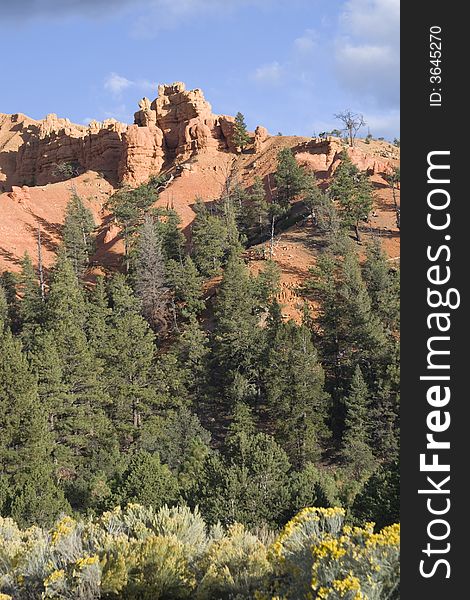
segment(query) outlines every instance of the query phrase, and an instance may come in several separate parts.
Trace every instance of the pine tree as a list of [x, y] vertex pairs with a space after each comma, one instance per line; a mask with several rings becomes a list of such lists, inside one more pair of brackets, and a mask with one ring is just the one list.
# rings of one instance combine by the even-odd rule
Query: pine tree
[[250, 396], [255, 392], [255, 384], [257, 369], [257, 358], [260, 351], [260, 331], [257, 326], [259, 319], [256, 314], [256, 301], [253, 282], [246, 267], [240, 258], [233, 254], [229, 258], [219, 290], [215, 312], [216, 324], [214, 332], [214, 349], [215, 371], [224, 388], [226, 394], [241, 401], [246, 399], [232, 388], [230, 393], [230, 387], [242, 385]]
[[16, 453], [15, 448], [20, 445], [23, 437], [27, 435], [27, 431], [22, 431], [21, 425], [23, 421], [37, 402], [37, 384], [34, 377], [30, 371], [25, 356], [23, 355], [20, 341], [14, 338], [11, 332], [8, 328], [0, 332], [0, 411], [2, 426], [2, 435], [0, 441], [0, 463], [4, 472], [11, 475], [13, 470], [9, 467], [16, 459]]
[[82, 275], [89, 263], [90, 258], [94, 250], [94, 241], [92, 235], [95, 229], [95, 224], [93, 215], [90, 209], [86, 208], [78, 194], [74, 191], [66, 207], [63, 228], [63, 241], [66, 254], [71, 261], [75, 272], [78, 276]]
[[366, 475], [369, 475], [374, 469], [376, 465], [373, 453], [370, 446], [370, 439], [369, 435], [370, 427], [370, 423], [368, 417], [370, 408], [369, 403], [369, 392], [365, 381], [359, 366], [356, 366], [352, 380], [350, 392], [345, 399], [346, 414], [344, 430], [342, 438], [341, 455], [342, 459], [350, 470], [355, 479], [360, 480]]
[[162, 250], [166, 261], [172, 260], [181, 262], [184, 253], [185, 237], [180, 228], [181, 223], [181, 219], [176, 210], [157, 208], [152, 211], [155, 219], [155, 226], [159, 237], [161, 241]]
[[278, 152], [278, 163], [276, 172], [274, 177], [276, 186], [276, 193], [269, 207], [269, 214], [271, 222], [271, 238], [270, 255], [273, 256], [274, 248], [274, 240], [276, 221], [282, 216], [287, 213], [293, 200], [304, 191], [306, 184], [306, 177], [304, 172], [298, 164], [292, 151], [290, 148], [284, 148]]
[[16, 448], [17, 456], [17, 465], [15, 465], [11, 494], [10, 515], [18, 523], [23, 526], [39, 525], [50, 526], [54, 523], [60, 514], [70, 511], [70, 506], [65, 497], [62, 489], [56, 484], [55, 469], [52, 453], [54, 447], [45, 417], [40, 406], [36, 405], [31, 407], [25, 421], [22, 425], [28, 433], [22, 448]]
[[228, 247], [228, 236], [227, 229], [223, 221], [218, 217], [210, 213], [203, 201], [197, 200], [194, 209], [196, 216], [193, 223], [192, 230], [192, 257], [201, 274], [205, 277], [211, 277], [217, 274], [224, 262], [225, 254]]
[[2, 284], [0, 282], [0, 333], [4, 332], [3, 331], [9, 324], [8, 304], [5, 291]]
[[366, 260], [363, 267], [363, 273], [368, 292], [370, 296], [372, 309], [379, 317], [387, 329], [391, 332], [398, 332], [400, 321], [399, 271], [391, 267], [386, 255], [379, 241], [375, 240], [367, 245], [366, 254]]
[[400, 472], [398, 459], [380, 466], [378, 470], [368, 479], [363, 489], [356, 498], [352, 507], [352, 512], [355, 518], [359, 522], [374, 522], [379, 529], [400, 521]]
[[120, 273], [115, 273], [108, 283], [108, 292], [112, 311], [114, 318], [123, 316], [129, 312], [141, 314], [141, 301], [134, 294], [132, 289], [128, 283], [126, 276]]
[[155, 190], [154, 186], [150, 184], [144, 184], [135, 189], [124, 188], [115, 193], [109, 200], [107, 204], [107, 208], [112, 211], [118, 223], [122, 229], [125, 249], [125, 261], [127, 272], [130, 268], [131, 256], [137, 234], [143, 222], [151, 207], [158, 199], [158, 194]]
[[369, 383], [377, 381], [387, 362], [388, 346], [384, 328], [378, 317], [373, 311], [371, 301], [362, 275], [359, 259], [349, 239], [341, 248], [337, 254], [330, 250], [320, 255], [315, 268], [311, 270], [311, 275], [304, 287], [304, 291], [319, 303], [319, 313], [316, 325], [323, 357], [337, 394], [341, 397], [348, 388], [355, 364], [360, 364], [364, 374]]
[[287, 210], [291, 202], [300, 194], [304, 191], [307, 182], [305, 173], [297, 162], [291, 148], [284, 148], [278, 152], [278, 163], [276, 172], [274, 177], [276, 186], [276, 202], [283, 210]]
[[240, 148], [242, 152], [246, 147], [250, 141], [250, 137], [248, 133], [245, 121], [244, 116], [240, 111], [236, 114], [232, 141], [235, 146]]
[[256, 433], [256, 420], [250, 407], [246, 403], [241, 402], [236, 403], [231, 417], [231, 422], [229, 427], [226, 441], [229, 447], [241, 436], [248, 438]]
[[108, 342], [110, 329], [109, 324], [112, 312], [109, 306], [109, 301], [106, 284], [104, 277], [100, 276], [96, 280], [95, 287], [90, 291], [87, 308], [86, 333], [90, 346], [94, 353], [98, 358], [103, 358]]
[[8, 513], [22, 525], [37, 523], [50, 524], [62, 510], [67, 508], [64, 498], [54, 482], [54, 467], [52, 459], [53, 443], [50, 435], [45, 413], [39, 401], [36, 378], [30, 370], [19, 341], [14, 338], [9, 330], [0, 335], [0, 419], [2, 423], [2, 434], [0, 444], [0, 463], [2, 472], [9, 478], [8, 501]]
[[237, 221], [240, 232], [249, 240], [254, 240], [263, 236], [268, 228], [269, 222], [269, 206], [266, 199], [266, 193], [262, 179], [258, 175], [250, 191], [246, 190], [237, 185], [231, 195], [233, 203], [237, 208]]
[[341, 503], [338, 497], [338, 492], [334, 474], [330, 474], [327, 470], [323, 471], [312, 463], [307, 463], [303, 469], [292, 474], [292, 501], [291, 508], [293, 515], [297, 514], [300, 510], [306, 507], [334, 507], [340, 505]]
[[109, 413], [116, 430], [119, 434], [121, 447], [128, 447], [136, 438], [144, 418], [150, 413], [155, 401], [155, 395], [151, 385], [151, 379], [155, 348], [155, 337], [147, 322], [139, 313], [138, 304], [134, 303], [132, 291], [122, 277], [115, 277], [112, 286], [113, 311], [108, 345], [105, 357], [105, 372], [104, 377], [107, 383], [107, 388], [113, 400]]
[[68, 327], [76, 326], [83, 331], [85, 327], [87, 313], [83, 288], [81, 287], [71, 261], [63, 251], [58, 256], [55, 264], [52, 270], [50, 288], [47, 298], [46, 309], [46, 324], [49, 328], [62, 333], [64, 338], [67, 334], [66, 331]]
[[322, 231], [330, 231], [335, 225], [335, 220], [334, 207], [328, 196], [319, 186], [314, 174], [311, 174], [306, 178], [305, 193], [303, 200], [304, 203], [308, 209], [314, 225], [318, 226]]
[[226, 251], [229, 253], [233, 253], [240, 254], [243, 250], [243, 242], [246, 241], [241, 239], [237, 224], [238, 212], [237, 208], [229, 193], [223, 200], [222, 207], [222, 215], [225, 223], [227, 239]]
[[123, 475], [122, 480], [117, 490], [117, 494], [121, 499], [122, 505], [131, 502], [153, 507], [154, 509], [158, 509], [165, 504], [171, 505], [176, 500], [178, 493], [178, 485], [176, 477], [173, 475], [166, 465], [161, 464], [158, 454], [153, 456], [144, 451], [140, 451], [131, 458], [129, 465]]
[[309, 331], [303, 326], [299, 327], [291, 321], [279, 326], [270, 346], [266, 370], [263, 376], [265, 382], [267, 411], [270, 418], [270, 423], [278, 441], [286, 451], [293, 465], [297, 468], [301, 468], [309, 461], [314, 461], [320, 458], [322, 441], [326, 438], [328, 431], [325, 424], [328, 406], [324, 386], [324, 373], [312, 343]]
[[[399, 378], [390, 377], [387, 379], [381, 380], [375, 393], [374, 404], [370, 414], [370, 418], [373, 425], [371, 436], [371, 445], [375, 457], [381, 461], [387, 460], [389, 461], [398, 458], [400, 445], [399, 412]], [[398, 363], [394, 370], [399, 368]]]
[[274, 300], [280, 289], [280, 274], [281, 272], [279, 266], [273, 260], [268, 260], [265, 265], [264, 269], [259, 273], [255, 281], [255, 293], [261, 307], [265, 310], [269, 308]]
[[400, 208], [398, 204], [397, 199], [396, 191], [399, 186], [400, 182], [400, 167], [395, 166], [390, 174], [386, 175], [385, 178], [391, 186], [392, 190], [392, 196], [394, 204], [396, 215], [396, 224], [398, 229], [400, 229]]
[[152, 454], [158, 454], [161, 461], [169, 467], [172, 472], [179, 475], [184, 467], [186, 459], [193, 449], [195, 444], [200, 443], [208, 448], [211, 437], [209, 432], [203, 428], [198, 417], [185, 406], [170, 410], [162, 416], [153, 417], [143, 426], [140, 442], [141, 449]]
[[[104, 409], [107, 404], [106, 396], [100, 387], [101, 383], [95, 383], [95, 390], [91, 385], [93, 381], [93, 373], [87, 381], [77, 368], [74, 374], [74, 379], [70, 380], [52, 333], [48, 332], [40, 332], [35, 338], [30, 357], [31, 368], [38, 378], [38, 389], [39, 399], [47, 420], [50, 435], [53, 441], [53, 457], [57, 478], [75, 509], [87, 509], [95, 504], [93, 487], [98, 473], [105, 479], [114, 475], [115, 466], [118, 462], [116, 438], [104, 416]], [[89, 398], [92, 393], [96, 394], [94, 404], [84, 408], [81, 403], [85, 397]], [[94, 361], [92, 365], [95, 370], [101, 369], [99, 362]]]
[[86, 466], [90, 470], [98, 467], [98, 462], [102, 463], [100, 467], [105, 468], [106, 461], [99, 457], [111, 457], [114, 438], [109, 432], [109, 424], [105, 416], [105, 410], [109, 405], [110, 399], [101, 376], [102, 368], [86, 338], [86, 328], [87, 308], [83, 292], [75, 274], [71, 262], [61, 254], [54, 269], [49, 293], [46, 304], [47, 328], [51, 333], [62, 363], [62, 379], [66, 392], [63, 413], [57, 417], [57, 427], [62, 432], [60, 442], [64, 458], [63, 473], [68, 477], [68, 473], [75, 474]]
[[5, 324], [11, 327], [12, 331], [15, 332], [18, 330], [18, 323], [19, 319], [18, 314], [18, 304], [17, 291], [18, 275], [9, 271], [3, 271], [0, 276], [0, 320], [3, 319]]
[[21, 297], [21, 301], [18, 307], [19, 318], [21, 325], [21, 334], [24, 347], [28, 350], [31, 346], [38, 328], [44, 323], [44, 303], [41, 296], [41, 291], [38, 279], [29, 255], [26, 252], [22, 261], [22, 267], [19, 279], [19, 293]]
[[259, 230], [259, 235], [262, 235], [266, 228], [269, 222], [269, 207], [266, 198], [266, 193], [263, 181], [259, 176], [255, 176], [255, 181], [249, 195], [249, 201], [252, 205], [256, 218]]
[[340, 237], [328, 250], [319, 256], [316, 267], [311, 270], [311, 275], [304, 288], [306, 295], [318, 303], [318, 317], [313, 325], [327, 376], [327, 389], [333, 401], [331, 426], [336, 436], [340, 435], [345, 416], [343, 399], [349, 392], [355, 366], [359, 364], [371, 394], [377, 394], [379, 381], [385, 381], [387, 368], [392, 355], [393, 344], [378, 316], [373, 310], [367, 288], [363, 279], [359, 259], [350, 240], [343, 241]]
[[167, 275], [169, 284], [174, 294], [174, 297], [179, 315], [186, 319], [197, 315], [204, 310], [205, 306], [202, 294], [203, 290], [202, 283], [202, 279], [193, 261], [190, 256], [186, 256], [182, 264], [171, 259], [167, 264]]
[[158, 235], [153, 218], [147, 216], [141, 229], [136, 251], [135, 284], [137, 295], [141, 299], [142, 313], [155, 331], [164, 331], [168, 328], [170, 295], [166, 279], [166, 272], [161, 240]]
[[343, 259], [340, 266], [339, 299], [343, 307], [344, 315], [341, 321], [341, 335], [344, 344], [342, 350], [342, 362], [349, 367], [357, 363], [361, 364], [364, 373], [370, 382], [380, 374], [380, 369], [384, 368], [387, 362], [387, 341], [383, 326], [377, 316], [372, 309], [371, 301], [365, 284], [363, 280], [358, 255], [353, 251], [348, 251]]
[[209, 343], [208, 336], [193, 316], [189, 318], [189, 322], [176, 341], [174, 347], [174, 351], [180, 371], [180, 378], [189, 396], [192, 397], [199, 407], [202, 405], [202, 399], [203, 390], [207, 383], [208, 377]]
[[338, 201], [341, 208], [341, 216], [344, 226], [353, 228], [355, 232], [357, 241], [360, 241], [359, 225], [360, 221], [368, 219], [373, 203], [373, 194], [372, 187], [367, 177], [367, 173], [361, 173], [358, 169], [351, 161], [347, 153], [343, 153], [342, 160], [339, 166], [335, 171], [333, 181], [329, 188], [330, 195]]
[[66, 425], [63, 417], [65, 413], [67, 400], [67, 388], [63, 380], [63, 365], [52, 333], [48, 331], [41, 331], [36, 334], [29, 356], [31, 371], [36, 375], [38, 383], [38, 396], [47, 418], [49, 428], [53, 435], [55, 444], [54, 455], [58, 465], [62, 464], [63, 460], [61, 443], [66, 438], [66, 432], [62, 430]]
[[199, 487], [204, 475], [204, 470], [207, 459], [211, 452], [208, 442], [206, 443], [200, 438], [196, 437], [191, 440], [188, 448], [185, 453], [178, 475], [178, 481], [182, 500], [194, 510], [196, 507], [195, 501], [199, 492]]
[[287, 513], [291, 494], [289, 472], [291, 467], [287, 455], [271, 436], [259, 434], [249, 436], [242, 434], [234, 437], [230, 449], [230, 456], [225, 460], [216, 455], [210, 456], [206, 462], [205, 472], [196, 499], [210, 522], [234, 523], [238, 522], [251, 526], [259, 526], [263, 524], [275, 526], [283, 521]]

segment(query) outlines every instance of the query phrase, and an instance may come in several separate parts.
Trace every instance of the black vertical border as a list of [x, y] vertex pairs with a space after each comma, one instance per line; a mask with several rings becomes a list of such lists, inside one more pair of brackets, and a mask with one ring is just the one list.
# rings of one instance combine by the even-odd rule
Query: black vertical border
[[[401, 555], [402, 559], [401, 598], [405, 600], [443, 600], [470, 597], [468, 555], [470, 531], [469, 493], [465, 488], [470, 479], [470, 397], [467, 382], [470, 372], [468, 292], [468, 279], [470, 275], [470, 184], [466, 181], [470, 172], [470, 131], [465, 118], [469, 105], [465, 91], [470, 79], [468, 66], [470, 29], [461, 3], [430, 0], [426, 2], [401, 2], [401, 232], [402, 236], [401, 347], [401, 404]], [[452, 527], [449, 538], [440, 542], [429, 540], [427, 532], [428, 523], [434, 518], [426, 509], [426, 496], [418, 495], [418, 489], [425, 487], [427, 475], [419, 471], [419, 454], [426, 451], [426, 417], [430, 409], [425, 394], [430, 383], [418, 380], [426, 372], [427, 352], [426, 343], [430, 334], [425, 320], [430, 310], [426, 302], [428, 261], [426, 255], [427, 246], [439, 247], [445, 234], [449, 234], [451, 281], [449, 285], [458, 289], [461, 295], [461, 306], [455, 310], [450, 310], [452, 322], [450, 331], [451, 399], [448, 408], [451, 414], [451, 427], [441, 438], [450, 440], [451, 448], [440, 455], [450, 461], [450, 511], [444, 516]], [[451, 225], [447, 232], [433, 232], [427, 225], [427, 195], [430, 189], [426, 176], [428, 151], [450, 150], [450, 185], [445, 186], [451, 195]], [[442, 31], [442, 84], [433, 86], [430, 81], [430, 46], [429, 31], [431, 26], [440, 26]], [[450, 578], [445, 578], [447, 570], [442, 564], [431, 578], [421, 577], [419, 570], [420, 561], [426, 559], [426, 570], [440, 557], [450, 562]], [[442, 107], [429, 107], [429, 97], [432, 87], [442, 88]], [[435, 548], [442, 548], [449, 542], [451, 551], [428, 558], [423, 552], [428, 542]], [[445, 473], [437, 473], [435, 479], [441, 481]]]

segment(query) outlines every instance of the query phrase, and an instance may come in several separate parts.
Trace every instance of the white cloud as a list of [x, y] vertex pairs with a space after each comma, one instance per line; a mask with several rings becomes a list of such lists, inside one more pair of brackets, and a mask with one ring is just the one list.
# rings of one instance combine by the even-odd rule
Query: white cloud
[[257, 81], [261, 83], [268, 84], [274, 84], [278, 83], [281, 79], [283, 75], [284, 70], [278, 61], [273, 61], [275, 62], [258, 67], [253, 74], [253, 78]]
[[133, 122], [133, 116], [129, 112], [127, 106], [122, 103], [118, 105], [102, 111], [104, 118], [108, 119], [111, 118], [121, 122], [126, 123]]
[[400, 6], [399, 0], [348, 0], [344, 6], [344, 10], [340, 17], [343, 29], [351, 35], [367, 38], [369, 40], [378, 40], [384, 43], [397, 43], [399, 34]]
[[371, 100], [378, 106], [397, 107], [399, 100], [399, 0], [348, 0], [340, 17], [340, 32], [336, 40], [336, 65], [338, 78], [341, 85], [355, 94]]
[[275, 0], [148, 0], [144, 13], [139, 16], [133, 24], [132, 29], [133, 36], [139, 38], [151, 38], [156, 36], [161, 29], [170, 29], [178, 25], [183, 21], [203, 16], [218, 16], [227, 14], [239, 8], [250, 6], [260, 6], [273, 4]]
[[367, 113], [363, 116], [370, 131], [373, 136], [382, 136], [388, 139], [393, 139], [399, 130], [400, 126], [400, 117], [399, 110], [393, 110], [382, 113]]
[[135, 84], [132, 81], [112, 71], [105, 79], [104, 84], [104, 89], [110, 91], [114, 95], [119, 95], [126, 89]]
[[396, 59], [392, 49], [386, 46], [362, 45], [352, 45], [348, 43], [343, 43], [338, 49], [338, 53], [337, 54], [342, 61], [357, 65], [363, 65], [366, 67], [381, 64], [386, 68], [391, 66], [395, 63]]
[[135, 86], [139, 89], [144, 92], [153, 92], [156, 97], [157, 94], [158, 82], [152, 81], [145, 79], [140, 79], [135, 82]]
[[303, 53], [308, 53], [315, 49], [317, 42], [318, 35], [316, 31], [312, 29], [307, 29], [302, 36], [299, 37], [294, 40], [294, 47], [298, 52]]
[[138, 79], [134, 81], [127, 78], [114, 72], [113, 72], [105, 77], [103, 86], [106, 91], [111, 92], [111, 94], [117, 98], [121, 96], [123, 92], [129, 88], [133, 88], [139, 90], [143, 93], [147, 93], [156, 96], [158, 85], [156, 82], [146, 79]]

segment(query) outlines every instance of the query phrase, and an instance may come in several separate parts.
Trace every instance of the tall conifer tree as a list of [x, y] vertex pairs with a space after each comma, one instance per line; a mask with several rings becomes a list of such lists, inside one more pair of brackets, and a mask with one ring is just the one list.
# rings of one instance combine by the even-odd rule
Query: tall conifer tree
[[316, 461], [320, 457], [322, 445], [328, 433], [325, 423], [328, 411], [327, 396], [324, 390], [324, 373], [311, 340], [311, 335], [305, 326], [297, 326], [293, 321], [279, 326], [271, 343], [267, 359], [267, 366], [264, 376], [266, 391], [267, 410], [278, 441], [287, 452], [293, 465], [297, 468], [301, 468], [309, 461]]
[[30, 370], [19, 340], [14, 339], [10, 331], [7, 330], [0, 334], [0, 419], [2, 423], [2, 434], [0, 444], [0, 463], [2, 471], [9, 481], [7, 511], [24, 526], [37, 522], [49, 525], [66, 505], [62, 494], [55, 484], [54, 464], [52, 458], [53, 440], [50, 434], [44, 410], [39, 401], [36, 378]]
[[370, 434], [371, 424], [369, 420], [370, 409], [369, 394], [367, 386], [359, 366], [356, 366], [352, 380], [349, 394], [345, 399], [346, 414], [344, 431], [342, 437], [341, 456], [346, 465], [351, 471], [354, 477], [359, 480], [365, 475], [369, 475], [374, 469], [376, 465], [373, 453], [370, 446]]
[[82, 200], [74, 190], [66, 208], [63, 229], [63, 240], [66, 253], [72, 264], [76, 275], [80, 276], [88, 265], [91, 256], [94, 250], [94, 241], [92, 234], [95, 228], [95, 224], [92, 212], [84, 205]]

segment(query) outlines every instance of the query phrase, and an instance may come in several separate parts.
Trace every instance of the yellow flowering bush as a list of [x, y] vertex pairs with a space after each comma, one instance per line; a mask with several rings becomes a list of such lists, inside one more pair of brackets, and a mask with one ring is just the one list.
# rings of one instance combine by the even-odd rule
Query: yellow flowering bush
[[135, 542], [129, 546], [129, 552], [127, 556], [128, 576], [127, 586], [123, 589], [120, 597], [127, 600], [156, 600], [160, 598], [176, 598], [181, 599], [191, 597], [196, 581], [193, 573], [189, 567], [183, 544], [174, 537], [151, 536], [142, 541]]
[[98, 556], [96, 555], [86, 555], [69, 564], [65, 568], [55, 569], [43, 580], [44, 590], [41, 597], [45, 599], [50, 598], [75, 600], [93, 600], [100, 597], [101, 573]]
[[187, 507], [174, 507], [170, 508], [163, 506], [157, 513], [152, 520], [152, 529], [156, 534], [166, 536], [175, 536], [185, 547], [187, 555], [190, 561], [194, 561], [204, 553], [207, 548], [209, 541], [206, 525], [197, 508], [193, 511]]
[[51, 543], [54, 545], [60, 542], [61, 539], [70, 535], [74, 530], [76, 526], [76, 522], [69, 516], [65, 516], [55, 524], [54, 528], [51, 531]]
[[199, 600], [234, 598], [247, 599], [253, 598], [254, 591], [263, 585], [264, 580], [270, 569], [266, 548], [256, 536], [250, 533], [240, 524], [233, 524], [228, 530], [225, 536], [212, 542], [200, 565], [203, 575], [195, 597]]
[[37, 527], [31, 527], [22, 531], [11, 518], [0, 518], [0, 593], [16, 598], [22, 596], [39, 598], [42, 587], [42, 579], [47, 575], [47, 561], [48, 533]]
[[274, 567], [275, 575], [272, 586], [273, 596], [277, 594], [286, 599], [353, 600], [377, 600], [391, 597], [398, 587], [399, 577], [399, 524], [387, 527], [378, 533], [373, 533], [373, 524], [369, 523], [362, 528], [343, 527], [344, 510], [336, 508], [306, 508], [287, 524], [271, 548], [270, 555]]
[[49, 531], [34, 527], [22, 531], [11, 519], [0, 518], [0, 600], [97, 600], [101, 598], [124, 600], [194, 599], [199, 600], [377, 600], [397, 598], [399, 575], [399, 525], [392, 525], [375, 533], [372, 522], [360, 527], [344, 526], [344, 510], [337, 508], [307, 508], [298, 513], [275, 538], [271, 532], [254, 532], [237, 523], [226, 528], [218, 524], [209, 528], [198, 512], [184, 507], [153, 509], [134, 504], [123, 508], [117, 508], [87, 522], [63, 517]]

